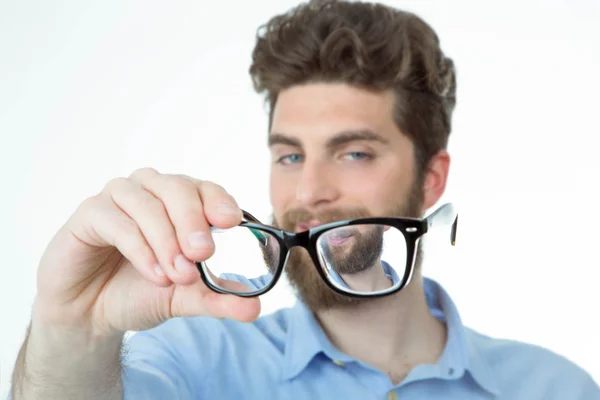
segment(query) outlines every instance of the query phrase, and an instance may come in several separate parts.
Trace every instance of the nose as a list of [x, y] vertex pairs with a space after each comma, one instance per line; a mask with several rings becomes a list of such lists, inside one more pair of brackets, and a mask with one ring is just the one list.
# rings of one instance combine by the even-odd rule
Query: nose
[[329, 203], [334, 202], [338, 199], [340, 194], [337, 186], [339, 182], [333, 169], [328, 167], [326, 162], [310, 161], [307, 159], [303, 164], [300, 178], [298, 182], [296, 193], [296, 199], [299, 205], [310, 209], [318, 208]]

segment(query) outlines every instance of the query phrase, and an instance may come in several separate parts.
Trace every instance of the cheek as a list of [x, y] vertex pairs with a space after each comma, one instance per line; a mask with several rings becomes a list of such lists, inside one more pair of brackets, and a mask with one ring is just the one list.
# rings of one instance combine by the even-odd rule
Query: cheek
[[270, 194], [271, 202], [275, 212], [285, 209], [287, 205], [292, 203], [295, 198], [295, 186], [292, 179], [286, 178], [272, 171], [270, 178]]
[[351, 171], [347, 174], [340, 174], [344, 186], [345, 192], [350, 193], [361, 194], [365, 196], [378, 196], [398, 185], [393, 184], [397, 179], [392, 168], [387, 168], [383, 165], [357, 171]]
[[380, 177], [373, 176], [366, 179], [354, 180], [345, 183], [343, 190], [344, 197], [349, 198], [359, 199], [362, 204], [368, 208], [372, 207], [379, 203], [383, 202], [389, 195], [388, 191], [389, 191], [388, 185], [383, 183]]
[[357, 199], [365, 206], [373, 211], [379, 212], [388, 209], [391, 203], [402, 201], [410, 189], [412, 181], [409, 179], [410, 173], [404, 173], [398, 168], [382, 168], [371, 173], [360, 176], [354, 175], [353, 179], [349, 179], [344, 182], [344, 194], [348, 197]]

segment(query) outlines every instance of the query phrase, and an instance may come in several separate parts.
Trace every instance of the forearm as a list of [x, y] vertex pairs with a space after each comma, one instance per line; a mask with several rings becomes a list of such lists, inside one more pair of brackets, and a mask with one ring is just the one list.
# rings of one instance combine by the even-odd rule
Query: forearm
[[121, 369], [120, 355], [122, 336], [98, 337], [84, 330], [63, 329], [46, 326], [32, 322], [26, 339], [18, 356], [13, 376], [12, 399], [19, 400], [44, 398], [45, 399], [80, 399], [84, 398], [105, 399], [122, 399], [121, 379], [120, 375]]

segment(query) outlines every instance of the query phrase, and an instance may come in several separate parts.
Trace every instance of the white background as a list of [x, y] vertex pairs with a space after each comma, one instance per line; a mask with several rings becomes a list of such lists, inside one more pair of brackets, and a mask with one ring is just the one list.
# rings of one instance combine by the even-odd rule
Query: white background
[[[296, 1], [175, 1], [0, 1], [0, 247], [0, 394], [6, 395], [14, 359], [22, 341], [36, 287], [36, 267], [48, 240], [84, 198], [99, 191], [109, 178], [127, 175], [137, 168], [150, 165], [163, 172], [183, 173], [217, 181], [232, 192], [242, 206], [261, 219], [269, 219], [266, 117], [261, 99], [253, 93], [247, 73], [256, 28], [274, 14], [294, 5]], [[599, 3], [593, 0], [472, 2], [436, 0], [387, 1], [416, 12], [436, 28], [446, 52], [455, 60], [458, 70], [458, 101], [450, 147], [454, 160], [445, 200], [456, 203], [461, 215], [457, 248], [446, 245], [447, 232], [433, 233], [425, 266], [426, 274], [440, 281], [452, 295], [466, 324], [489, 335], [537, 343], [573, 360], [600, 381], [600, 266], [598, 125], [600, 56]], [[285, 284], [263, 300], [264, 313], [294, 302]]]

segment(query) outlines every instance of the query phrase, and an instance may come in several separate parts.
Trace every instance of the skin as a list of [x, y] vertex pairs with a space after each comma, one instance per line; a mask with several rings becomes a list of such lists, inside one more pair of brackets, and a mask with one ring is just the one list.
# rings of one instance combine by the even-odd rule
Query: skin
[[[38, 268], [38, 284], [29, 331], [16, 361], [11, 392], [14, 399], [121, 398], [120, 349], [123, 334], [128, 330], [150, 329], [173, 317], [206, 316], [251, 321], [259, 317], [260, 301], [215, 293], [204, 285], [191, 261], [203, 261], [215, 251], [208, 225], [224, 228], [237, 226], [242, 216], [236, 201], [220, 185], [186, 176], [162, 174], [150, 168], [136, 170], [131, 176], [112, 180], [96, 195], [82, 202], [47, 246]], [[301, 208], [315, 215], [323, 211], [359, 207], [379, 215], [403, 200], [411, 187], [414, 174], [412, 144], [394, 125], [391, 117], [392, 93], [372, 93], [342, 85], [315, 84], [290, 89], [281, 94], [273, 118], [273, 131], [295, 141], [295, 145], [274, 142], [271, 148], [274, 159], [288, 153], [301, 154], [300, 162], [274, 163], [271, 173], [271, 196], [275, 217], [284, 219], [286, 213]], [[342, 350], [389, 373], [393, 381], [399, 380], [412, 364], [437, 360], [445, 341], [444, 327], [428, 314], [419, 277], [415, 277], [412, 284], [396, 296], [358, 304], [352, 310], [331, 308], [318, 311], [317, 316], [332, 341]], [[432, 160], [424, 184], [424, 209], [433, 205], [443, 193], [449, 162], [447, 154], [442, 152]], [[340, 132], [365, 128], [378, 133], [385, 142], [368, 140], [338, 141], [333, 147], [327, 143]], [[356, 154], [363, 151], [375, 157], [364, 159]]]

